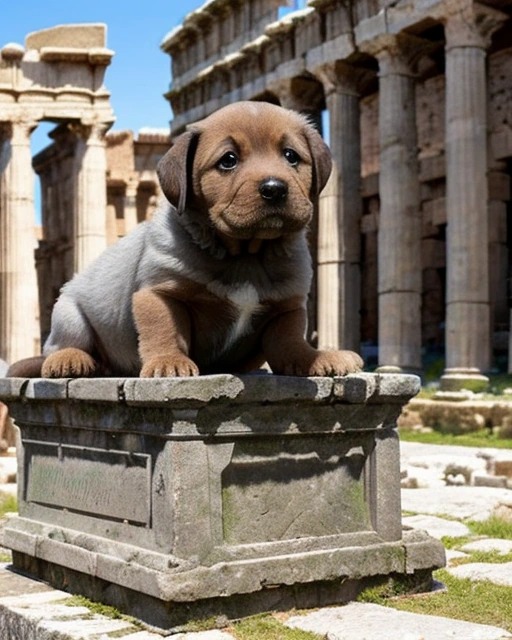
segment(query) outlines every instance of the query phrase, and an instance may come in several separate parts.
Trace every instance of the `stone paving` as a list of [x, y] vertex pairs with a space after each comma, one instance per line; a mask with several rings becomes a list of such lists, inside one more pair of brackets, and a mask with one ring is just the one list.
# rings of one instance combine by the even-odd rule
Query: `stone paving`
[[[484, 450], [403, 443], [401, 460], [405, 487], [417, 475], [417, 488], [402, 488], [403, 522], [405, 526], [427, 530], [433, 537], [454, 536], [468, 536], [470, 532], [463, 519], [484, 519], [493, 513], [512, 514], [512, 491], [508, 488], [496, 488], [491, 486], [447, 485], [443, 479], [448, 465], [471, 469], [471, 473], [485, 474], [489, 467], [489, 459], [512, 460], [512, 451]], [[131, 619], [113, 619], [77, 605], [69, 606], [70, 594], [55, 590], [43, 583], [12, 573], [5, 564], [0, 566], [0, 639], [5, 640], [71, 640], [105, 640], [116, 637], [125, 640], [157, 640], [170, 633], [148, 628]], [[322, 640], [445, 640], [456, 638], [467, 640], [499, 640], [512, 639], [512, 633], [496, 627], [440, 617], [409, 613], [374, 604], [354, 602], [344, 606], [328, 607], [302, 615], [293, 615], [282, 622], [290, 627], [313, 632]], [[507, 554], [512, 552], [512, 541], [474, 536], [458, 548], [447, 553], [449, 573], [477, 581], [485, 580], [512, 587], [512, 562], [498, 563], [471, 562], [456, 566], [450, 566], [454, 559], [478, 551]], [[225, 629], [199, 632], [175, 633], [172, 640], [234, 640], [234, 636]], [[12, 477], [12, 459], [0, 457], [0, 478]], [[13, 492], [14, 484], [0, 485], [0, 490]]]

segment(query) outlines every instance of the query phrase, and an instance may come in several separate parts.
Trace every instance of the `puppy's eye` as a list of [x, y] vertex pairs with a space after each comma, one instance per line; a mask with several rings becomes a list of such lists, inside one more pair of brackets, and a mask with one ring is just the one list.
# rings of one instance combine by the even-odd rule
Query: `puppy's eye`
[[295, 167], [299, 164], [300, 158], [298, 154], [293, 149], [289, 148], [285, 148], [283, 152], [283, 154], [286, 159], [290, 165]]
[[238, 159], [237, 155], [233, 152], [226, 152], [219, 160], [216, 165], [218, 169], [225, 171], [229, 171], [235, 168], [238, 163]]

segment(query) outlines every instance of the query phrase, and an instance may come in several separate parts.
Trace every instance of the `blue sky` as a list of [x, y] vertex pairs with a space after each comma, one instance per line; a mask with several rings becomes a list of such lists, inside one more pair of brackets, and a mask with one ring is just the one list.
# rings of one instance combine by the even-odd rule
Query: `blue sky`
[[[169, 105], [163, 96], [170, 83], [170, 58], [160, 50], [160, 44], [164, 36], [175, 26], [181, 23], [185, 15], [203, 4], [205, 0], [150, 0], [146, 2], [126, 2], [120, 3], [107, 0], [27, 0], [19, 2], [0, 0], [1, 8], [0, 31], [0, 48], [9, 42], [16, 42], [23, 45], [26, 35], [31, 32], [61, 24], [89, 22], [99, 22], [107, 24], [107, 47], [116, 52], [111, 64], [107, 69], [105, 84], [111, 93], [111, 100], [117, 119], [112, 129], [131, 129], [136, 131], [143, 127], [167, 127], [172, 114]], [[35, 153], [49, 142], [46, 133], [53, 125], [39, 126], [32, 138], [32, 148]]]

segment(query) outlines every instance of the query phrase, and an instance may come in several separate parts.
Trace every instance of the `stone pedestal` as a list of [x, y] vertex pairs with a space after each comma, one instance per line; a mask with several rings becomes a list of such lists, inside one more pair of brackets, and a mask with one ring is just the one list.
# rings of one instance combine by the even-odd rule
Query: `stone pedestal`
[[395, 426], [403, 404], [420, 389], [416, 376], [359, 374], [340, 379], [218, 375], [190, 379], [0, 380], [0, 399], [7, 403], [22, 434], [19, 450], [19, 516], [8, 521], [3, 543], [14, 551], [14, 565], [49, 581], [54, 585], [114, 605], [153, 624], [166, 628], [196, 617], [224, 614], [232, 618], [270, 609], [317, 606], [351, 599], [366, 585], [393, 578], [413, 588], [429, 588], [432, 570], [445, 564], [443, 546], [420, 531], [402, 531], [400, 507], [399, 447]]

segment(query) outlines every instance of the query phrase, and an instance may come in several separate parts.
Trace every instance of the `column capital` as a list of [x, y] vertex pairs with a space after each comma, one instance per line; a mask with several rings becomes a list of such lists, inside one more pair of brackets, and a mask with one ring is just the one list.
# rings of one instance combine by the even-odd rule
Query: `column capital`
[[447, 3], [447, 12], [442, 20], [445, 29], [446, 51], [453, 48], [472, 47], [486, 49], [490, 46], [492, 35], [508, 17], [505, 13], [484, 5], [473, 2], [463, 2], [452, 0]]
[[314, 75], [319, 79], [323, 86], [326, 97], [334, 93], [349, 94], [359, 97], [368, 83], [375, 75], [372, 70], [358, 66], [342, 61], [331, 62], [320, 65], [313, 70]]
[[107, 132], [110, 128], [112, 124], [111, 122], [91, 122], [81, 121], [68, 124], [69, 129], [78, 137], [85, 141], [87, 143], [92, 143], [97, 142], [104, 143], [104, 139]]
[[320, 108], [319, 104], [322, 99], [322, 94], [321, 89], [313, 78], [307, 77], [294, 77], [290, 78], [283, 78], [269, 83], [268, 88], [272, 92], [278, 97], [281, 105], [285, 108], [292, 109], [299, 112], [309, 112], [314, 111], [316, 105]]
[[7, 121], [0, 122], [0, 140], [5, 140], [10, 139], [13, 144], [28, 144], [30, 140], [30, 136], [34, 130], [38, 125], [38, 121], [34, 119], [21, 119], [17, 120]]
[[423, 56], [427, 55], [437, 47], [436, 43], [408, 34], [400, 34], [394, 35], [388, 34], [384, 34], [367, 43], [362, 46], [362, 50], [366, 53], [376, 58], [379, 64], [379, 77], [392, 74], [416, 77], [416, 67], [418, 62]]

